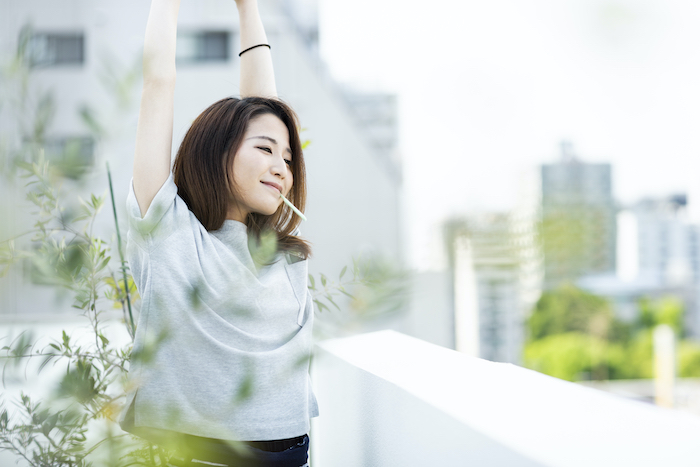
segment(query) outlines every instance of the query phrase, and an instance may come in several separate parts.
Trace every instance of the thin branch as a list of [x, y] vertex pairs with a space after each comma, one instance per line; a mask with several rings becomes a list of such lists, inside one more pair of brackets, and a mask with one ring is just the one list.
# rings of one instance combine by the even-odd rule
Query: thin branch
[[17, 235], [13, 237], [9, 238], [5, 240], [0, 241], [0, 244], [4, 243], [8, 243], [19, 238], [29, 234], [35, 232], [35, 230], [30, 230], [23, 233]]

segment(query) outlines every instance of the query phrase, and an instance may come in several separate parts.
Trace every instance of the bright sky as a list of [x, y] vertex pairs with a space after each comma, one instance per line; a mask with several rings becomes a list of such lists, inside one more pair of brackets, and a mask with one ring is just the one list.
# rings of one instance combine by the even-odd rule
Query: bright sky
[[359, 84], [362, 88], [399, 93], [400, 147], [405, 178], [407, 245], [411, 265], [439, 265], [440, 240], [438, 233], [439, 222], [453, 213], [514, 208], [522, 171], [558, 159], [561, 139], [572, 140], [576, 154], [584, 161], [613, 163], [613, 192], [623, 204], [645, 196], [687, 192], [693, 215], [700, 216], [700, 1], [684, 0], [435, 0], [418, 2], [407, 0], [321, 0], [321, 52], [338, 81]]

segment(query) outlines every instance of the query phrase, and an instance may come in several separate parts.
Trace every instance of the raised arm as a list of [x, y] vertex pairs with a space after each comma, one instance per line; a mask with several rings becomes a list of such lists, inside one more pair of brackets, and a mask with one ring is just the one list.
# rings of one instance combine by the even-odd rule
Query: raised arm
[[173, 107], [175, 82], [176, 78], [175, 61], [177, 22], [180, 0], [152, 0], [146, 30], [143, 55], [143, 87], [137, 131], [133, 172], [134, 191], [143, 217], [154, 197], [170, 174], [170, 162], [173, 127]]
[[[277, 97], [273, 66], [269, 47], [256, 47], [242, 54], [240, 66], [241, 71], [240, 82], [240, 91], [241, 97], [257, 96], [262, 97]], [[240, 22], [240, 43], [241, 51], [260, 44], [269, 44], [259, 13], [257, 0], [236, 0]]]

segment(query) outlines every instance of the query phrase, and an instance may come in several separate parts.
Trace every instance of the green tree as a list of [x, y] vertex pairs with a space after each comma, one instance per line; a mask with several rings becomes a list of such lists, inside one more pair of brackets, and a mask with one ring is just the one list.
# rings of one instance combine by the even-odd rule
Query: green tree
[[636, 326], [641, 329], [652, 329], [657, 326], [663, 324], [669, 325], [674, 331], [677, 337], [681, 338], [685, 336], [684, 313], [684, 307], [683, 303], [679, 298], [672, 296], [665, 296], [657, 299], [643, 298], [638, 301], [639, 315], [637, 319]]
[[564, 284], [556, 289], [543, 293], [527, 322], [529, 339], [525, 349], [525, 364], [529, 367], [550, 375], [572, 381], [578, 379], [606, 379], [625, 376], [623, 341], [628, 337], [625, 325], [616, 320], [610, 303], [606, 299], [579, 289], [571, 284]]
[[678, 373], [680, 377], [700, 377], [700, 343], [687, 340], [679, 343], [677, 350], [678, 352]]
[[525, 350], [525, 363], [527, 367], [549, 375], [570, 381], [585, 379], [607, 379], [624, 376], [624, 350], [621, 344], [615, 344], [594, 336], [578, 332], [569, 332], [560, 334], [554, 334], [528, 344]]
[[615, 340], [622, 340], [626, 333], [624, 325], [616, 320], [610, 303], [604, 298], [584, 291], [571, 284], [565, 284], [554, 290], [544, 292], [536, 304], [532, 313], [527, 321], [527, 327], [529, 341], [535, 341], [549, 336], [572, 332], [576, 332], [593, 336], [602, 339], [615, 338]]
[[[653, 329], [660, 324], [668, 324], [680, 339], [685, 335], [683, 302], [678, 297], [643, 298], [638, 301], [639, 314], [632, 323], [624, 323], [615, 318], [611, 305], [606, 299], [584, 291], [569, 284], [544, 293], [536, 305], [527, 323], [529, 336], [524, 353], [526, 366], [550, 375], [569, 380], [584, 379], [636, 379], [653, 377]], [[678, 374], [682, 377], [700, 377], [700, 344], [689, 340], [680, 340], [678, 347]]]

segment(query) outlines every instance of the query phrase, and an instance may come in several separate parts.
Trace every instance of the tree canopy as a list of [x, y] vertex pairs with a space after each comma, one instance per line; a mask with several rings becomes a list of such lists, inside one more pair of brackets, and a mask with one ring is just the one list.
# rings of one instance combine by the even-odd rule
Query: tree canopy
[[[670, 325], [679, 339], [686, 335], [684, 323], [684, 305], [678, 297], [643, 298], [638, 301], [639, 315], [632, 322], [623, 322], [615, 316], [612, 304], [606, 298], [584, 291], [572, 284], [565, 284], [555, 289], [544, 292], [536, 304], [527, 322], [528, 338], [524, 353], [525, 366], [549, 375], [572, 381], [584, 379], [633, 379], [653, 377], [653, 329], [660, 324]], [[680, 339], [678, 346], [678, 375], [682, 377], [700, 377], [700, 342]]]

